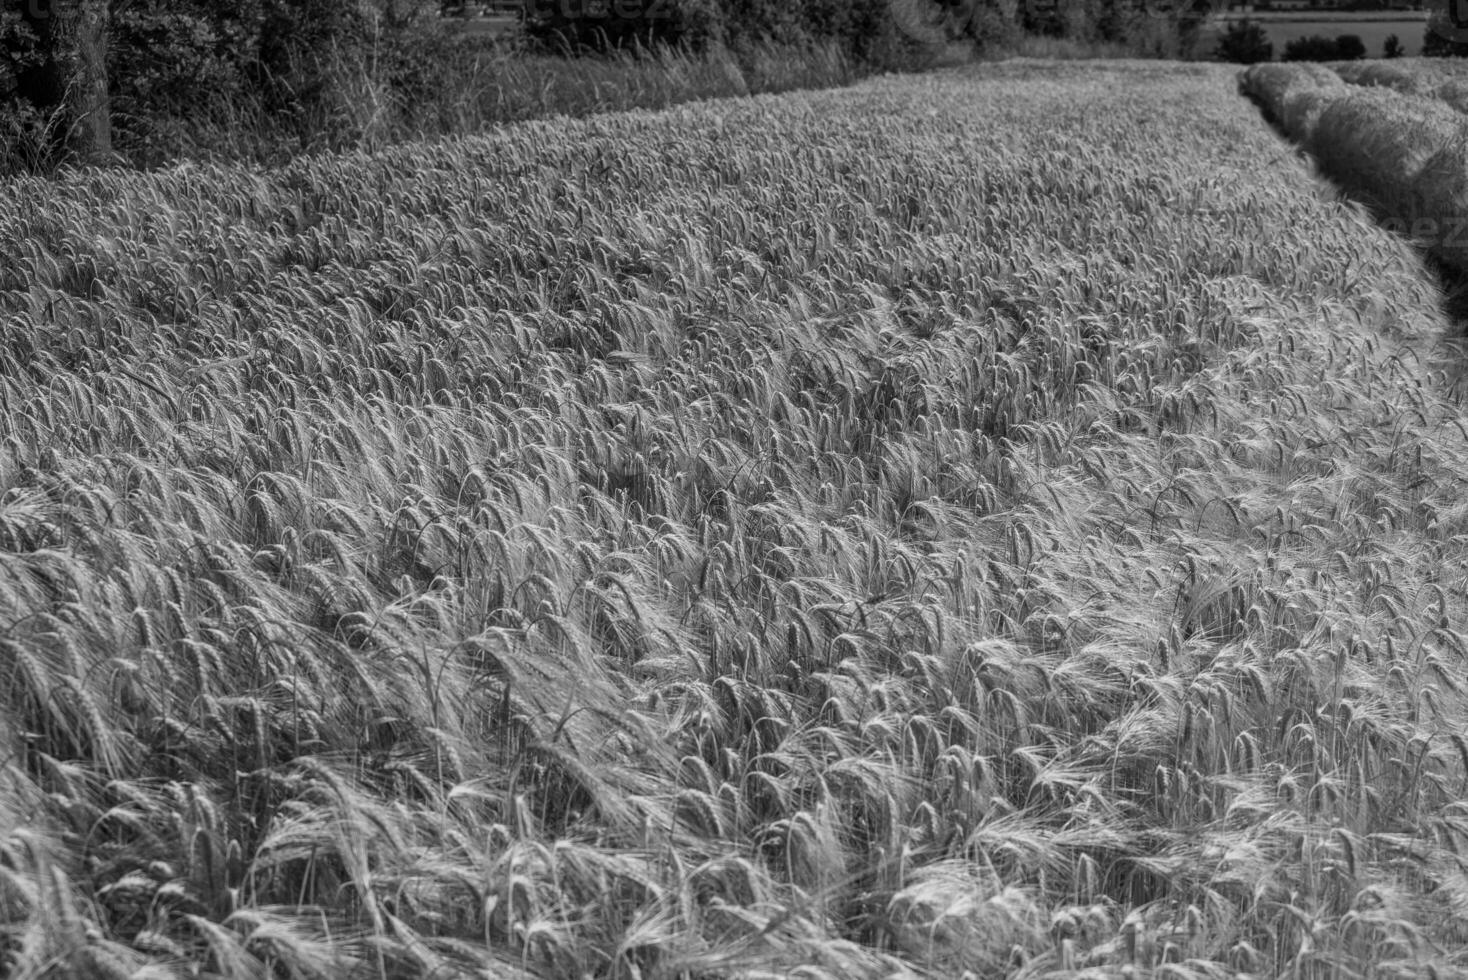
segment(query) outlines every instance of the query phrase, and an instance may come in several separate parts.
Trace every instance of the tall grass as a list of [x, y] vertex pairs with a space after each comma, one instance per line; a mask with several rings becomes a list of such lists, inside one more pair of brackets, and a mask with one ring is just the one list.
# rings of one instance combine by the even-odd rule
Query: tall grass
[[1444, 325], [1418, 263], [1401, 243], [1326, 196], [1234, 95], [1223, 67], [1017, 62], [817, 92], [522, 124], [482, 137], [300, 159], [273, 173], [197, 163], [148, 174], [93, 171], [7, 182], [0, 211], [0, 956], [8, 977], [516, 977], [1449, 975], [1462, 967], [1464, 720], [1465, 425], [1430, 351]]
[[468, 38], [458, 42], [442, 41], [425, 49], [434, 64], [409, 85], [392, 76], [403, 71], [360, 50], [327, 52], [322, 65], [301, 75], [321, 76], [324, 86], [289, 114], [269, 109], [262, 98], [204, 99], [137, 123], [136, 132], [123, 148], [134, 162], [154, 166], [178, 159], [278, 166], [303, 153], [380, 149], [392, 143], [469, 134], [528, 120], [643, 108], [663, 108], [686, 101], [849, 84], [865, 72], [834, 45], [754, 45], [738, 59], [720, 47], [700, 54], [668, 48], [649, 53], [578, 57], [535, 54], [512, 45]]

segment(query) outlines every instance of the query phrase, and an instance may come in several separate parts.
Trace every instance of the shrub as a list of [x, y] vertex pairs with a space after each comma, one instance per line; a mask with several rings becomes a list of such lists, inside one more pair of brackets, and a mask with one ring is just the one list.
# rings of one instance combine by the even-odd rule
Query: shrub
[[892, 68], [909, 60], [916, 49], [962, 37], [972, 0], [782, 0], [720, 0], [729, 46], [742, 54], [758, 44], [803, 45], [834, 43], [856, 61]]
[[[765, 43], [784, 44], [800, 42], [807, 39], [805, 32], [811, 19], [805, 15], [806, 4], [779, 0], [720, 0], [719, 5], [724, 21], [726, 36], [731, 46], [744, 51], [754, 44]], [[818, 1], [810, 6], [822, 6]]]
[[714, 0], [529, 0], [522, 9], [522, 23], [526, 37], [538, 48], [556, 50], [606, 50], [665, 45], [676, 45], [701, 50], [724, 39], [724, 14]]
[[1003, 49], [1015, 43], [1022, 35], [1022, 30], [1016, 21], [987, 3], [977, 6], [965, 21], [963, 31], [964, 35], [971, 40], [979, 51], [985, 51], [993, 49]]
[[[977, 41], [987, 36], [1016, 35], [1017, 29], [1014, 18], [1003, 14], [991, 0], [892, 0], [887, 5], [886, 15], [894, 22], [899, 32], [910, 39], [923, 43], [941, 43], [957, 40]], [[827, 4], [831, 0], [817, 0]]]
[[1366, 46], [1358, 35], [1344, 34], [1333, 39], [1317, 35], [1300, 38], [1287, 43], [1282, 56], [1285, 61], [1351, 61], [1365, 59], [1367, 52]]
[[249, 71], [261, 38], [262, 10], [258, 5], [144, 0], [115, 8], [111, 17], [107, 69], [116, 146], [130, 158], [149, 165], [167, 157], [177, 142], [176, 133], [184, 121], [200, 112], [198, 93], [207, 91], [219, 100], [238, 101], [246, 98], [251, 85]]
[[849, 45], [864, 30], [875, 25], [873, 21], [878, 20], [885, 11], [879, 10], [879, 5], [843, 0], [807, 0], [790, 6], [798, 11], [800, 28], [807, 37], [838, 39]]
[[1367, 54], [1366, 46], [1358, 35], [1346, 34], [1336, 37], [1336, 51], [1334, 60], [1350, 61], [1364, 59]]
[[269, 108], [296, 110], [322, 97], [327, 84], [327, 63], [335, 55], [363, 46], [372, 33], [372, 25], [362, 5], [351, 0], [263, 0], [257, 45], [248, 64], [249, 74], [266, 95]]
[[1060, 5], [1062, 27], [1064, 35], [1081, 39], [1115, 42], [1131, 36], [1141, 27], [1143, 21], [1149, 19], [1144, 11], [1110, 0], [1074, 0]]
[[1025, 33], [1033, 35], [1058, 37], [1065, 33], [1065, 25], [1060, 6], [1042, 8], [1036, 5], [1024, 4], [1020, 11], [1020, 25]]
[[1328, 61], [1339, 60], [1337, 41], [1320, 35], [1312, 35], [1289, 41], [1285, 46], [1281, 58], [1286, 61]]
[[1461, 57], [1468, 56], [1468, 41], [1457, 40], [1457, 33], [1449, 22], [1445, 21], [1446, 14], [1434, 13], [1429, 19], [1424, 38], [1423, 55], [1431, 57]]
[[40, 65], [45, 57], [38, 47], [38, 39], [18, 11], [8, 8], [0, 9], [0, 48], [8, 56], [0, 60], [0, 170], [30, 169], [40, 148], [46, 143], [44, 118], [37, 108], [22, 97], [21, 81], [24, 73]]
[[388, 30], [378, 48], [377, 66], [383, 80], [400, 103], [408, 107], [419, 107], [441, 100], [444, 93], [460, 83], [455, 73], [462, 57], [458, 49], [472, 46], [472, 38], [466, 37], [458, 27], [442, 23], [407, 26]]
[[[893, 13], [903, 5], [889, 4], [887, 0], [850, 0], [841, 13], [834, 10], [840, 5], [824, 0], [807, 1], [806, 25], [816, 38], [834, 40], [860, 62], [891, 69], [909, 67], [917, 48], [932, 43], [937, 43], [939, 39], [913, 34]], [[933, 4], [920, 0], [918, 5], [908, 5], [909, 10], [924, 4], [931, 9]]]
[[243, 85], [240, 44], [259, 34], [258, 20], [242, 21], [208, 5], [145, 0], [115, 9], [112, 16], [108, 66], [109, 90], [113, 97], [139, 109], [193, 99], [201, 89], [233, 96]]
[[43, 55], [38, 49], [38, 38], [18, 11], [8, 8], [0, 9], [0, 47], [8, 56], [0, 61], [0, 98], [9, 98], [17, 93], [23, 73], [41, 62]]
[[382, 92], [366, 92], [360, 83], [369, 74], [404, 85], [406, 98], [421, 98], [440, 59], [406, 42], [420, 29], [413, 22], [418, 2], [341, 0], [137, 0], [113, 6], [108, 54], [109, 89], [119, 151], [136, 164], [151, 165], [210, 146], [222, 129], [258, 128], [261, 116], [275, 135], [293, 140], [300, 148], [344, 145], [356, 127], [342, 120], [358, 114], [364, 94], [378, 120], [384, 115]]
[[[1068, 0], [1063, 4], [1043, 5], [1025, 2], [1018, 6], [1016, 18], [1004, 12], [1015, 6], [998, 0], [970, 0], [969, 5], [982, 13], [975, 20], [998, 28], [1010, 45], [1024, 37], [1024, 49], [1033, 53], [1071, 51], [1081, 57], [1156, 57], [1174, 59], [1189, 57], [1195, 47], [1202, 19], [1183, 4], [1140, 3], [1129, 0]], [[1067, 41], [1064, 45], [1047, 45], [1046, 39]]]
[[1384, 44], [1383, 57], [1389, 59], [1399, 58], [1405, 56], [1405, 48], [1397, 35], [1393, 34], [1387, 37]]
[[1233, 22], [1222, 34], [1213, 54], [1219, 60], [1236, 63], [1247, 64], [1269, 61], [1273, 59], [1273, 47], [1263, 27], [1254, 21], [1247, 19]]

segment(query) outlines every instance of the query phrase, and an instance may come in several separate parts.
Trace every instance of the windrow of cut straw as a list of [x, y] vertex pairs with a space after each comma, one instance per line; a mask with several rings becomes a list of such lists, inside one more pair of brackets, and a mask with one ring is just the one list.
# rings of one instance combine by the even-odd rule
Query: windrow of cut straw
[[1468, 118], [1460, 110], [1467, 105], [1468, 77], [1460, 68], [1437, 59], [1404, 59], [1390, 62], [1348, 62], [1327, 66], [1308, 64], [1268, 64], [1253, 66], [1240, 74], [1240, 90], [1256, 99], [1287, 136], [1315, 158], [1322, 172], [1369, 206], [1386, 226], [1409, 237], [1458, 275], [1468, 274]]

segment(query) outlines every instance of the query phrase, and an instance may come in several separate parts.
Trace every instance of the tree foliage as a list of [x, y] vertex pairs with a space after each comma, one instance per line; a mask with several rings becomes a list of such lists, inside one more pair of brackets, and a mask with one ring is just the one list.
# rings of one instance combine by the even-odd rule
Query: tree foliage
[[1343, 34], [1336, 37], [1336, 60], [1360, 60], [1365, 58], [1368, 52], [1364, 42], [1359, 35], [1351, 34]]
[[[0, 169], [16, 169], [20, 146], [48, 147], [70, 124], [57, 108], [66, 89], [47, 24], [25, 11], [83, 4], [107, 12], [103, 117], [116, 125], [118, 147], [130, 161], [157, 164], [188, 148], [210, 145], [195, 136], [258, 123], [309, 150], [351, 143], [321, 134], [379, 104], [407, 117], [453, 88], [458, 35], [439, 15], [454, 5], [443, 0], [27, 0], [26, 5], [0, 4], [0, 138]], [[526, 38], [543, 49], [559, 52], [637, 51], [668, 45], [691, 51], [726, 48], [742, 68], [763, 63], [762, 47], [772, 45], [821, 65], [831, 58], [861, 70], [921, 67], [956, 42], [982, 49], [1006, 47], [1027, 29], [1107, 42], [1135, 40], [1136, 13], [1120, 0], [1081, 0], [1056, 7], [1059, 20], [1046, 20], [1022, 0], [527, 0], [522, 13]]]
[[522, 24], [528, 39], [542, 48], [577, 51], [681, 44], [697, 51], [723, 38], [723, 12], [713, 0], [528, 0], [522, 8]]
[[738, 52], [763, 44], [792, 45], [834, 43], [859, 60], [881, 60], [895, 49], [1000, 34], [995, 21], [1014, 20], [1002, 14], [999, 0], [530, 0], [522, 10], [527, 37], [544, 49], [601, 49], [674, 43], [698, 48], [721, 43]]
[[106, 80], [108, 0], [30, 0], [23, 4], [8, 4], [0, 14], [0, 130], [8, 139], [0, 151], [0, 163], [13, 167], [18, 158], [33, 157], [39, 160], [66, 158], [81, 162], [105, 162], [111, 155], [111, 132]]
[[56, 133], [74, 134], [78, 129], [62, 105], [63, 95], [74, 90], [75, 59], [51, 28], [64, 20], [51, 12], [88, 8], [106, 16], [105, 55], [100, 56], [107, 84], [101, 117], [116, 127], [119, 149], [136, 162], [157, 162], [167, 156], [179, 133], [221, 107], [236, 107], [234, 111], [262, 112], [286, 126], [316, 126], [349, 96], [333, 90], [343, 74], [342, 67], [369, 62], [403, 103], [422, 98], [431, 86], [448, 83], [439, 52], [428, 50], [436, 32], [422, 22], [427, 0], [35, 0], [19, 7], [7, 3], [0, 13], [0, 130], [9, 149], [0, 163], [7, 170], [42, 164], [55, 157]]
[[1214, 53], [1218, 60], [1244, 64], [1250, 64], [1273, 60], [1273, 47], [1264, 28], [1255, 21], [1244, 19], [1230, 24], [1220, 37]]
[[1435, 12], [1429, 19], [1424, 38], [1423, 55], [1430, 57], [1468, 57], [1468, 40], [1461, 39], [1458, 32], [1447, 18], [1444, 12]]
[[1364, 58], [1367, 53], [1364, 43], [1358, 35], [1346, 34], [1334, 38], [1318, 35], [1307, 36], [1290, 41], [1286, 44], [1281, 57], [1286, 61], [1339, 61], [1358, 60]]

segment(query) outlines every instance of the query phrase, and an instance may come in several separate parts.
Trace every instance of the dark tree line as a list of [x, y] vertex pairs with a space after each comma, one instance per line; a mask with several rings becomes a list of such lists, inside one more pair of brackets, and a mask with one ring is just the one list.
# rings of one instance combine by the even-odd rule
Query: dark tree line
[[[198, 110], [206, 96], [220, 103], [248, 106], [284, 119], [303, 116], [324, 90], [329, 59], [369, 49], [388, 33], [408, 35], [423, 10], [437, 18], [425, 0], [295, 0], [0, 0], [0, 159], [9, 168], [25, 163], [108, 162], [117, 148], [131, 159], [148, 158], [149, 140], [162, 139], [158, 131]], [[391, 47], [392, 69], [410, 86], [435, 70], [434, 62], [399, 44]], [[14, 147], [23, 145], [42, 160], [16, 161]]]
[[[297, 132], [303, 149], [317, 148], [344, 96], [332, 92], [332, 67], [370, 62], [399, 104], [424, 105], [455, 83], [439, 40], [424, 24], [438, 22], [445, 0], [0, 0], [0, 169], [64, 162], [103, 163], [120, 156], [136, 163], [160, 162], [190, 139], [208, 106], [241, 107], [267, 122], [263, 131], [288, 143]], [[1145, 0], [665, 0], [523, 0], [522, 23], [529, 40], [551, 50], [630, 49], [669, 44], [695, 49], [722, 44], [739, 58], [764, 46], [836, 45], [860, 68], [904, 68], [922, 62], [923, 46], [958, 44], [1001, 48], [1028, 32], [1124, 44], [1159, 26], [1158, 6]], [[1172, 5], [1174, 34], [1187, 32], [1217, 0]], [[17, 160], [16, 146], [35, 159]]]

